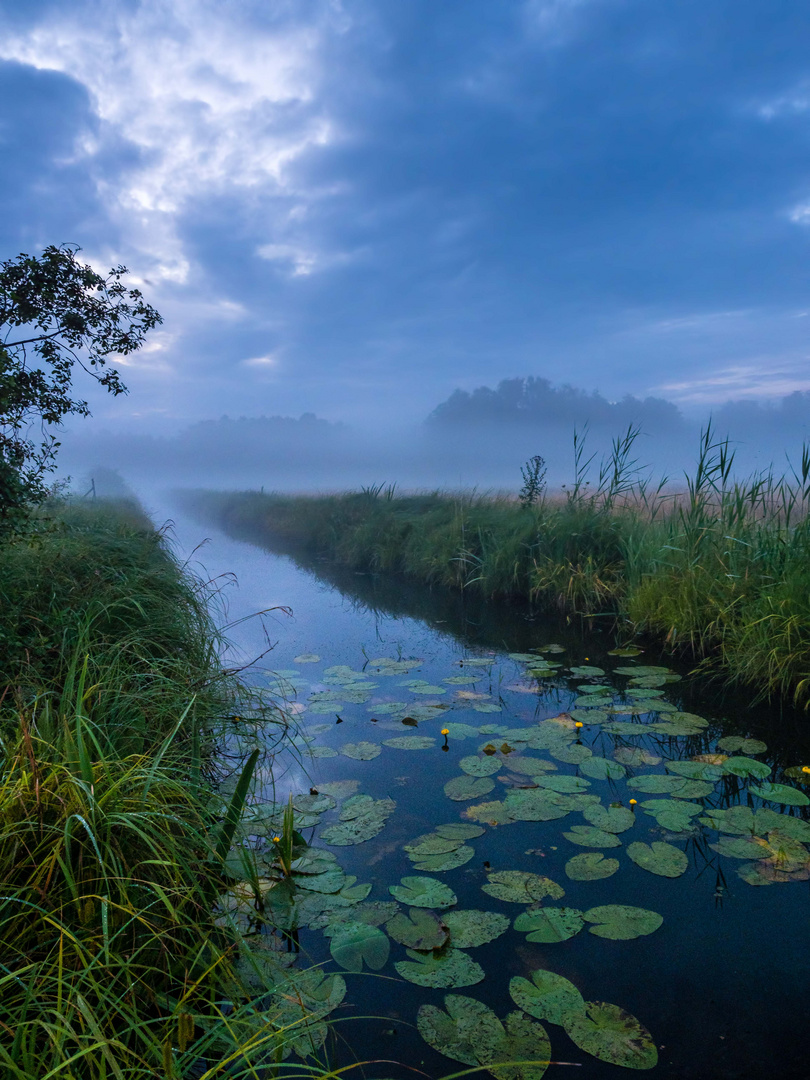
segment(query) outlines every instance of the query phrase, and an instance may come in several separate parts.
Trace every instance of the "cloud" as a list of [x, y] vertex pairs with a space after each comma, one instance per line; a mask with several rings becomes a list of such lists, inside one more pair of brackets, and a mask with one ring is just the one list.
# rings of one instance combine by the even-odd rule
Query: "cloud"
[[808, 358], [786, 363], [781, 359], [770, 356], [762, 356], [748, 362], [719, 369], [705, 377], [663, 383], [653, 389], [679, 403], [711, 405], [733, 400], [759, 400], [774, 399], [798, 391], [810, 391], [810, 378], [807, 373]]

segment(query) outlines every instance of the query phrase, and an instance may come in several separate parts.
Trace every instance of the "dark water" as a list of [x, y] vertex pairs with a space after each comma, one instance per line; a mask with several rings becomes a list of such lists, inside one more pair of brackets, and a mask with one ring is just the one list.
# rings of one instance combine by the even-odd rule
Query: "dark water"
[[[348, 995], [335, 1015], [334, 1064], [385, 1059], [402, 1065], [369, 1065], [361, 1075], [373, 1077], [443, 1076], [465, 1067], [433, 1051], [414, 1029], [418, 1008], [456, 992], [484, 1001], [502, 1018], [515, 1008], [509, 994], [509, 979], [545, 967], [573, 981], [587, 1000], [613, 1002], [640, 1019], [659, 1047], [659, 1063], [649, 1074], [664, 1078], [810, 1078], [807, 1035], [810, 967], [809, 882], [798, 880], [753, 887], [737, 875], [741, 860], [721, 856], [709, 847], [719, 833], [700, 824], [693, 834], [664, 834], [653, 818], [637, 810], [635, 824], [606, 855], [620, 860], [619, 872], [601, 881], [569, 881], [564, 864], [589, 849], [569, 842], [562, 833], [585, 820], [577, 812], [550, 822], [522, 821], [491, 827], [471, 842], [476, 854], [466, 865], [435, 875], [456, 891], [459, 907], [502, 912], [513, 920], [524, 908], [481, 892], [488, 871], [515, 869], [548, 876], [565, 888], [564, 905], [586, 910], [596, 905], [625, 904], [651, 909], [664, 917], [659, 931], [633, 940], [609, 941], [583, 931], [565, 942], [534, 945], [513, 928], [491, 943], [468, 951], [487, 973], [483, 982], [454, 990], [427, 989], [400, 979], [392, 964], [406, 958], [404, 947], [392, 942], [390, 961], [381, 971], [347, 975]], [[321, 713], [303, 712], [302, 725], [329, 724], [316, 745], [336, 747], [361, 740], [379, 741], [414, 730], [373, 707], [391, 699], [452, 704], [452, 709], [419, 723], [419, 734], [437, 736], [433, 749], [408, 752], [384, 746], [374, 761], [356, 761], [341, 755], [278, 768], [276, 798], [338, 779], [356, 779], [361, 793], [394, 799], [398, 807], [378, 836], [360, 845], [332, 848], [345, 871], [374, 886], [368, 900], [389, 900], [388, 887], [416, 871], [401, 846], [443, 822], [460, 821], [470, 803], [450, 801], [442, 790], [446, 781], [461, 774], [458, 761], [498, 734], [450, 740], [444, 753], [439, 730], [447, 720], [475, 725], [533, 726], [570, 708], [586, 678], [569, 676], [566, 667], [593, 664], [608, 674], [589, 680], [624, 690], [628, 679], [609, 672], [632, 661], [607, 655], [616, 643], [611, 623], [580, 624], [543, 617], [520, 604], [494, 604], [346, 571], [273, 553], [174, 514], [178, 548], [187, 555], [205, 535], [213, 540], [192, 559], [204, 563], [207, 578], [233, 571], [240, 584], [226, 586], [230, 620], [280, 604], [293, 609], [233, 626], [234, 657], [242, 661], [276, 643], [251, 677], [269, 684], [272, 670], [298, 670], [298, 701], [306, 705], [313, 690], [333, 689], [323, 674], [333, 664], [360, 670], [370, 657], [419, 658], [409, 676], [377, 678], [368, 700]], [[782, 708], [750, 706], [750, 694], [721, 695], [709, 685], [686, 678], [663, 687], [663, 700], [709, 721], [705, 730], [679, 737], [654, 732], [633, 738], [609, 733], [609, 723], [584, 727], [581, 742], [609, 760], [617, 746], [643, 747], [660, 758], [683, 760], [709, 751], [726, 735], [754, 736], [768, 744], [756, 757], [774, 767], [769, 780], [786, 783], [781, 769], [810, 762], [806, 717]], [[602, 1078], [621, 1076], [619, 1067], [596, 1060], [573, 1044], [560, 1026], [546, 1024], [555, 1061], [546, 1076]], [[689, 868], [676, 880], [642, 870], [624, 853], [628, 842], [664, 839], [688, 854]], [[810, 810], [763, 802], [750, 792], [753, 782], [729, 775], [698, 803], [705, 809], [750, 804], [805, 818]], [[524, 677], [525, 664], [507, 657], [554, 642], [565, 650], [547, 657], [564, 666], [539, 684]], [[326, 970], [337, 970], [322, 933], [301, 932], [302, 963], [326, 963]], [[625, 780], [593, 781], [588, 791], [607, 803], [654, 797], [628, 789]], [[459, 660], [491, 656], [473, 685], [443, 683], [465, 671]], [[413, 696], [399, 684], [412, 677], [446, 688], [444, 695]], [[635, 662], [688, 671], [650, 647]], [[472, 700], [500, 703], [502, 711], [490, 714], [473, 711]], [[502, 800], [508, 788], [496, 777], [496, 788], [483, 800]], [[631, 768], [629, 774], [665, 773], [662, 765]], [[577, 766], [556, 761], [557, 774], [577, 775]], [[294, 656], [317, 653], [321, 662], [295, 664]], [[664, 714], [632, 717], [633, 722], [667, 721]], [[458, 698], [459, 691], [490, 695], [480, 699]], [[324, 815], [323, 827], [337, 820], [335, 811]], [[171, 515], [158, 505], [157, 520]]]

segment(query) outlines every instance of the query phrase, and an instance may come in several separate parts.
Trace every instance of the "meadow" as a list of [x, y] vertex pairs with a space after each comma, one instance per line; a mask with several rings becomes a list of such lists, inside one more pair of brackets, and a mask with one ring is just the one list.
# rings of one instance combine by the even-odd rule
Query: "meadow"
[[637, 432], [629, 428], [600, 463], [587, 456], [583, 440], [575, 435], [574, 478], [570, 485], [551, 495], [543, 487], [521, 500], [505, 495], [441, 492], [398, 494], [395, 486], [382, 484], [343, 494], [293, 496], [252, 492], [195, 492], [187, 497], [197, 508], [226, 526], [249, 529], [254, 536], [315, 552], [357, 571], [401, 573], [429, 585], [441, 585], [501, 598], [521, 595], [542, 609], [558, 609], [587, 618], [611, 618], [622, 641], [640, 635], [661, 641], [668, 650], [692, 657], [702, 672], [752, 689], [759, 698], [778, 694], [805, 708], [810, 704], [810, 450], [804, 446], [799, 464], [780, 475], [771, 469], [743, 479], [735, 477], [733, 450], [709, 428], [702, 433], [696, 468], [680, 483], [654, 482], [633, 456]]

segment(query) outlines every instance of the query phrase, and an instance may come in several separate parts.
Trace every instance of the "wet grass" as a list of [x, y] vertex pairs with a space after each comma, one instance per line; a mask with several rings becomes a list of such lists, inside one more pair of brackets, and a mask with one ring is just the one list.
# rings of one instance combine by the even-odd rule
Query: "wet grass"
[[246, 945], [234, 926], [216, 913], [215, 900], [229, 882], [225, 860], [245, 802], [258, 751], [251, 754], [229, 796], [219, 796], [212, 752], [236, 708], [284, 731], [284, 715], [250, 699], [249, 690], [223, 675], [219, 658], [222, 642], [210, 615], [211, 590], [183, 573], [135, 504], [53, 507], [38, 518], [32, 532], [0, 547], [0, 592], [4, 663], [0, 697], [0, 966], [0, 1072], [3, 1077], [107, 1080], [324, 1075], [321, 1068], [281, 1065], [291, 1034], [241, 977], [239, 963]]
[[613, 453], [597, 466], [585, 456], [583, 440], [575, 441], [575, 477], [569, 488], [527, 507], [506, 496], [437, 492], [405, 496], [382, 486], [339, 495], [301, 496], [199, 492], [188, 497], [193, 505], [222, 524], [283, 544], [305, 548], [356, 570], [401, 573], [424, 582], [475, 591], [489, 597], [523, 596], [540, 606], [583, 615], [614, 614], [623, 633], [643, 633], [662, 639], [670, 649], [694, 656], [705, 670], [730, 682], [752, 687], [758, 696], [783, 695], [808, 708], [810, 698], [810, 450], [803, 448], [800, 464], [780, 476], [770, 470], [743, 480], [735, 479], [730, 445], [709, 429], [702, 434], [696, 470], [675, 488], [664, 481], [654, 485], [632, 456], [636, 433], [631, 430], [614, 444]]

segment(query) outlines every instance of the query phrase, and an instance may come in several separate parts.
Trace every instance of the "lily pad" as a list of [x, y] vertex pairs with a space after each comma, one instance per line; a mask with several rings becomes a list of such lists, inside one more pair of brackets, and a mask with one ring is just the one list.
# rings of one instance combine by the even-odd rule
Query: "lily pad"
[[410, 961], [402, 961], [395, 963], [395, 969], [403, 978], [420, 986], [436, 988], [448, 988], [470, 986], [482, 981], [485, 977], [484, 969], [479, 965], [463, 950], [447, 946], [439, 952], [424, 953], [409, 949], [407, 951]]
[[608, 655], [620, 657], [634, 657], [641, 654], [643, 650], [635, 646], [624, 646], [609, 651]]
[[721, 837], [718, 841], [709, 845], [714, 850], [720, 854], [728, 857], [749, 860], [756, 860], [765, 857], [764, 844], [759, 840], [742, 837]]
[[589, 748], [580, 744], [575, 743], [558, 746], [551, 748], [549, 752], [556, 760], [569, 764], [580, 764], [592, 757], [593, 751]]
[[384, 966], [388, 959], [390, 948], [389, 938], [380, 930], [363, 922], [342, 922], [331, 940], [330, 951], [336, 962], [347, 971], [362, 972], [364, 963], [373, 970], [378, 970]]
[[389, 891], [395, 898], [411, 907], [441, 909], [452, 907], [457, 903], [457, 897], [447, 885], [433, 878], [416, 876], [406, 876], [401, 879], [401, 884], [389, 886]]
[[512, 820], [533, 821], [546, 821], [558, 819], [567, 816], [574, 808], [565, 796], [545, 789], [519, 789], [508, 792], [504, 801], [504, 805]]
[[510, 922], [508, 916], [495, 912], [476, 910], [455, 910], [446, 912], [442, 918], [450, 933], [451, 944], [455, 947], [464, 949], [483, 945], [500, 937], [509, 927]]
[[612, 858], [607, 858], [600, 852], [587, 852], [570, 858], [565, 866], [565, 871], [568, 877], [572, 880], [584, 881], [589, 880], [598, 880], [612, 876], [619, 868], [619, 860]]
[[492, 1010], [485, 1005], [469, 997], [454, 994], [444, 997], [446, 1012], [433, 1005], [421, 1005], [417, 1015], [417, 1029], [424, 1040], [438, 1052], [454, 1060], [473, 1066], [479, 1064], [477, 1053], [474, 1047], [484, 1042], [496, 1044], [503, 1035], [503, 1026]]
[[654, 933], [663, 924], [663, 917], [658, 913], [637, 907], [622, 905], [605, 905], [592, 908], [584, 913], [584, 919], [591, 924], [588, 931], [597, 936], [614, 940], [629, 940]]
[[321, 661], [321, 657], [319, 655], [312, 653], [304, 653], [294, 658], [293, 662], [297, 664], [310, 663], [317, 663]]
[[765, 800], [786, 805], [805, 806], [810, 805], [810, 799], [805, 793], [787, 785], [766, 782], [760, 785], [752, 785], [750, 789], [752, 793]]
[[569, 1017], [585, 1013], [585, 1002], [579, 990], [567, 979], [553, 972], [545, 970], [535, 970], [531, 976], [531, 980], [518, 976], [512, 978], [509, 987], [510, 996], [518, 1007], [535, 1018], [566, 1026]]
[[721, 750], [729, 753], [756, 754], [764, 753], [767, 749], [767, 745], [760, 740], [753, 738], [747, 738], [736, 736], [727, 736], [717, 741], [717, 747]]
[[614, 750], [613, 755], [614, 759], [627, 766], [634, 767], [638, 767], [646, 765], [654, 766], [660, 764], [662, 758], [642, 748], [632, 747], [619, 747]]
[[403, 849], [410, 855], [421, 857], [437, 854], [443, 854], [454, 851], [462, 845], [463, 841], [459, 839], [449, 839], [433, 833], [423, 835], [403, 845]]
[[449, 798], [455, 801], [466, 801], [484, 796], [494, 789], [496, 783], [489, 777], [485, 776], [481, 777], [465, 775], [466, 776], [454, 777], [445, 783], [444, 792]]
[[594, 826], [573, 826], [570, 830], [563, 833], [564, 837], [574, 844], [587, 847], [610, 848], [621, 846], [621, 842], [615, 834], [601, 829]]
[[621, 806], [613, 806], [603, 807], [600, 803], [586, 808], [582, 810], [583, 815], [590, 824], [605, 832], [616, 833], [621, 833], [632, 827], [635, 823], [635, 817], [631, 809]]
[[[498, 1080], [539, 1080], [545, 1073], [551, 1057], [551, 1047], [547, 1033], [540, 1023], [530, 1019], [521, 1012], [515, 1011], [505, 1017], [505, 1034], [498, 1040], [484, 1038], [481, 1031], [475, 1033], [474, 1045], [478, 1054], [478, 1060]], [[498, 1062], [530, 1062], [533, 1064], [501, 1065]]]
[[626, 774], [627, 770], [621, 763], [600, 757], [594, 756], [583, 761], [580, 765], [580, 771], [589, 777], [600, 780], [610, 779], [615, 780], [623, 778]]
[[355, 780], [341, 780], [318, 784], [318, 790], [322, 793], [327, 794], [340, 801], [356, 793], [359, 786], [359, 781]]
[[723, 772], [745, 778], [752, 777], [763, 779], [771, 773], [771, 768], [767, 763], [743, 756], [728, 757], [721, 767]]
[[524, 755], [515, 755], [509, 757], [507, 762], [499, 762], [499, 766], [506, 765], [510, 771], [516, 773], [533, 777], [547, 772], [556, 770], [556, 766], [552, 763], [546, 760], [539, 758], [534, 758]]
[[501, 767], [501, 762], [499, 758], [492, 756], [485, 756], [481, 757], [473, 755], [460, 758], [459, 767], [467, 774], [476, 777], [486, 777], [491, 776], [499, 771]]
[[456, 868], [465, 864], [473, 858], [475, 851], [471, 846], [463, 845], [449, 853], [420, 856], [413, 854], [408, 855], [410, 859], [414, 864], [414, 869], [425, 872], [441, 872]]
[[387, 819], [396, 807], [395, 801], [388, 799], [373, 800], [369, 795], [355, 795], [345, 801], [340, 814], [340, 823], [329, 827], [320, 833], [320, 840], [334, 846], [348, 846], [364, 842], [378, 834], [384, 827]]
[[685, 853], [675, 846], [662, 841], [655, 841], [650, 845], [640, 842], [631, 843], [627, 848], [627, 854], [639, 867], [659, 876], [674, 878], [681, 876], [686, 870], [688, 866], [688, 859]]
[[500, 801], [495, 800], [469, 806], [464, 810], [463, 816], [472, 821], [478, 821], [491, 826], [510, 824], [515, 820], [504, 803]]
[[386, 923], [386, 930], [390, 937], [408, 948], [423, 951], [441, 948], [448, 940], [449, 930], [444, 924], [443, 920], [431, 911], [423, 908], [411, 908], [407, 914], [400, 912]]
[[559, 793], [575, 793], [585, 791], [590, 787], [590, 781], [583, 778], [569, 775], [538, 775], [535, 782], [540, 786]]
[[524, 912], [517, 916], [514, 923], [514, 930], [527, 933], [528, 942], [554, 943], [566, 940], [578, 934], [584, 925], [583, 911], [573, 908], [564, 908], [546, 907]]
[[436, 826], [434, 832], [440, 836], [445, 838], [462, 840], [473, 839], [484, 834], [485, 830], [479, 826], [469, 825], [462, 823], [449, 823]]
[[633, 1016], [618, 1006], [602, 1002], [589, 1002], [581, 1014], [569, 1014], [565, 1028], [568, 1035], [579, 1048], [600, 1060], [627, 1068], [650, 1069], [657, 1065], [658, 1053], [649, 1031]]
[[483, 891], [497, 898], [510, 902], [528, 904], [542, 900], [546, 897], [561, 899], [564, 895], [564, 890], [549, 878], [529, 872], [519, 871], [496, 871], [488, 873], [488, 882], [482, 886]]
[[372, 760], [378, 756], [381, 752], [381, 747], [379, 743], [374, 743], [367, 741], [361, 741], [356, 743], [346, 743], [340, 747], [340, 753], [355, 760], [362, 761]]
[[400, 736], [384, 740], [383, 745], [402, 750], [419, 750], [433, 748], [436, 744], [436, 739], [432, 737], [412, 735], [413, 736]]

